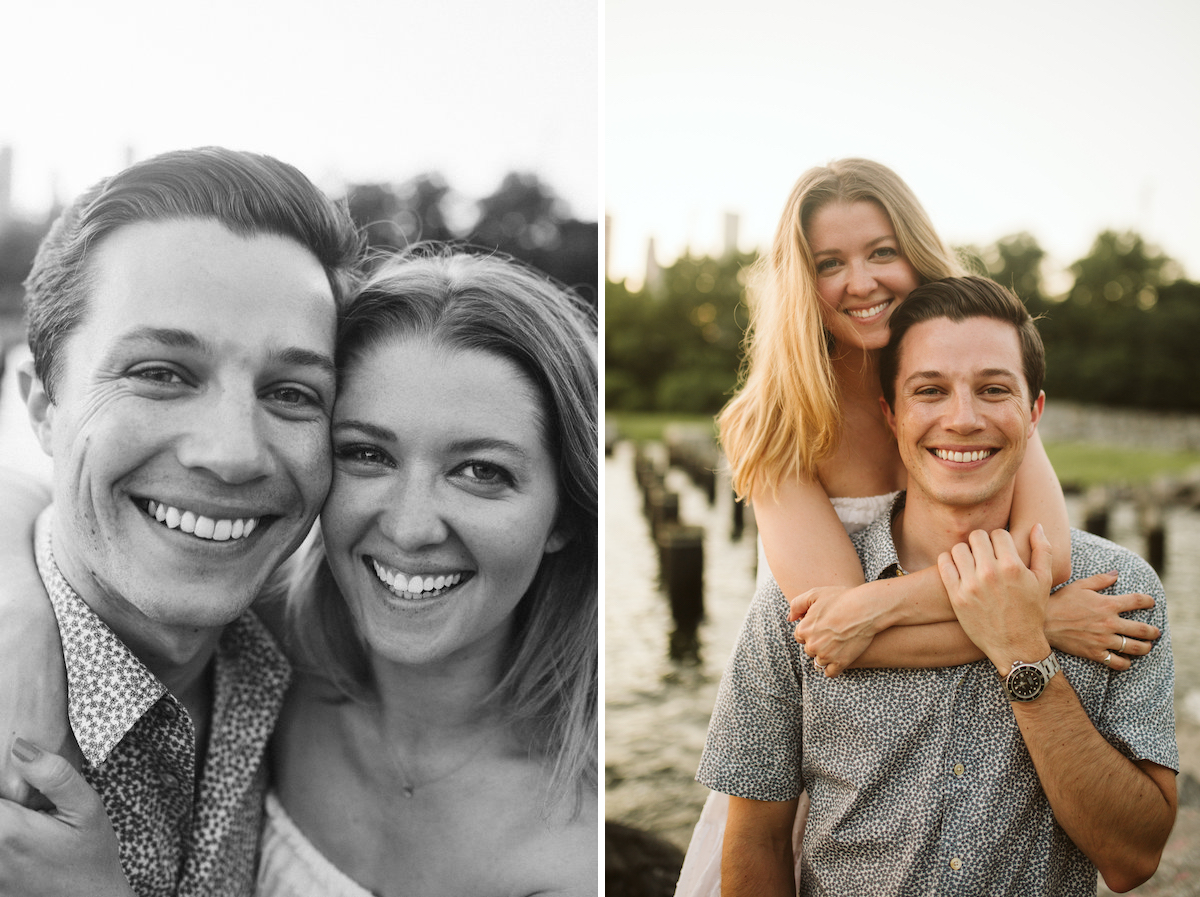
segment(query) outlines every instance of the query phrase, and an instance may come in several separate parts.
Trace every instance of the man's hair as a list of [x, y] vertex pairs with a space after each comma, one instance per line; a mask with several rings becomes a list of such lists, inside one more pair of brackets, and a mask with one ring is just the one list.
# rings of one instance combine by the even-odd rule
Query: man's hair
[[1045, 358], [1043, 342], [1031, 316], [1020, 299], [1007, 289], [991, 280], [976, 276], [946, 278], [918, 286], [896, 309], [889, 320], [890, 338], [880, 355], [879, 374], [885, 400], [893, 411], [901, 345], [908, 330], [915, 325], [927, 321], [942, 318], [957, 322], [976, 317], [990, 318], [1011, 324], [1016, 330], [1020, 345], [1024, 376], [1030, 391], [1031, 406], [1040, 394], [1045, 373]]
[[332, 203], [296, 168], [268, 156], [211, 147], [165, 153], [142, 161], [90, 187], [64, 210], [42, 242], [25, 285], [25, 313], [36, 372], [53, 402], [55, 382], [62, 369], [62, 344], [83, 321], [88, 310], [89, 261], [104, 237], [122, 226], [143, 221], [167, 221], [195, 218], [216, 220], [238, 236], [277, 235], [293, 239], [310, 251], [324, 268], [338, 304], [349, 293], [362, 242], [343, 204]]

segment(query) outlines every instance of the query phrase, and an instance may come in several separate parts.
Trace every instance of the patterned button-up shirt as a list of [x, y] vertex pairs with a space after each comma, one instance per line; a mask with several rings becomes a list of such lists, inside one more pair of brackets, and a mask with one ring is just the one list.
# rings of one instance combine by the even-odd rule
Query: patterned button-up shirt
[[195, 730], [186, 709], [93, 612], [64, 579], [53, 558], [50, 508], [37, 523], [36, 554], [40, 574], [49, 592], [60, 629], [67, 671], [69, 719], [84, 758], [83, 776], [99, 792], [120, 844], [121, 865], [138, 897], [232, 897], [253, 894], [256, 855], [266, 783], [265, 749], [290, 677], [289, 663], [257, 618], [247, 613], [224, 629], [215, 655], [212, 674], [213, 707], [204, 766], [198, 776]]
[[[790, 800], [807, 787], [811, 801], [801, 860], [801, 894], [1095, 894], [1096, 870], [1056, 823], [993, 665], [986, 660], [950, 668], [851, 670], [828, 680], [794, 640], [786, 600], [773, 582], [756, 593], [720, 687], [697, 780], [717, 791], [757, 800]], [[1116, 673], [1095, 662], [1058, 653], [1064, 674], [1099, 732], [1124, 755], [1179, 769], [1174, 733], [1173, 668], [1164, 594], [1157, 576], [1143, 560], [1112, 542], [1072, 530], [1073, 580], [1106, 570], [1120, 571], [1114, 591], [1139, 591], [1156, 598], [1155, 608], [1125, 615], [1159, 627], [1163, 633], [1147, 657], [1134, 659], [1131, 671]], [[852, 537], [869, 582], [899, 563], [891, 534], [891, 514]]]

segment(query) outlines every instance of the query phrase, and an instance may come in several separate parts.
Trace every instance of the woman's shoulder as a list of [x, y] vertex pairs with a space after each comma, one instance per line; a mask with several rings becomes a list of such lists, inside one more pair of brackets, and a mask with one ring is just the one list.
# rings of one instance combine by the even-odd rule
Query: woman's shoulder
[[574, 795], [563, 799], [548, 813], [538, 806], [527, 817], [527, 823], [511, 858], [513, 868], [529, 876], [529, 880], [521, 882], [520, 890], [524, 893], [535, 893], [539, 895], [573, 895], [594, 894], [598, 877], [598, 799], [593, 788], [576, 800]]

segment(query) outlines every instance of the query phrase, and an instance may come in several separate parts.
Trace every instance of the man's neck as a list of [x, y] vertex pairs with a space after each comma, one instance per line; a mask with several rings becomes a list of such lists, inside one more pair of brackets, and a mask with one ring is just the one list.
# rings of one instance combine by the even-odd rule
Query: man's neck
[[892, 521], [892, 534], [900, 565], [907, 573], [915, 572], [935, 565], [939, 555], [961, 542], [966, 542], [970, 533], [975, 530], [990, 531], [1007, 527], [1011, 508], [1012, 491], [1011, 487], [991, 499], [975, 505], [965, 506], [951, 506], [937, 502], [918, 490], [912, 489], [907, 493], [905, 505]]

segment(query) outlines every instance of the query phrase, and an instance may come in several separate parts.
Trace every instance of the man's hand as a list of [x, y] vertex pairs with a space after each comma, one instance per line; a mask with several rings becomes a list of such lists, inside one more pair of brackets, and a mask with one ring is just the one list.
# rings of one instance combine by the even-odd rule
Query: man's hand
[[66, 760], [17, 738], [13, 750], [15, 767], [27, 784], [43, 794], [55, 806], [52, 812], [37, 812], [0, 800], [0, 897], [64, 897], [87, 894], [91, 897], [132, 897], [133, 892], [124, 875], [119, 859], [119, 844], [98, 795]]
[[1007, 675], [1014, 661], [1037, 662], [1051, 653], [1044, 629], [1051, 582], [1051, 549], [1042, 527], [1037, 524], [1030, 535], [1032, 559], [1029, 569], [1022, 563], [1010, 534], [1004, 530], [995, 530], [990, 535], [981, 530], [971, 532], [967, 543], [960, 543], [938, 557], [938, 569], [958, 619], [967, 635], [993, 663], [1002, 676]]

